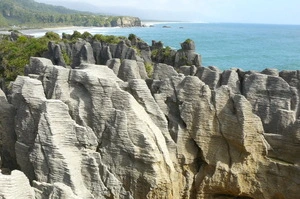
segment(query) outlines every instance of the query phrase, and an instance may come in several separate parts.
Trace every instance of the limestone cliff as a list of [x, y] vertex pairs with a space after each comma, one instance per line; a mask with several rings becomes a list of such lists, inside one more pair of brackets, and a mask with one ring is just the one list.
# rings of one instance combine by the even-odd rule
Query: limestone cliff
[[[285, 71], [279, 72], [268, 70], [261, 72], [246, 72], [236, 69], [221, 71], [214, 67], [204, 67], [200, 65], [175, 67], [161, 63], [155, 64], [151, 80], [147, 75], [144, 62], [129, 48], [117, 46], [112, 52], [110, 46], [97, 43], [97, 51], [90, 43], [80, 42], [73, 49], [74, 59], [72, 69], [54, 65], [50, 59], [32, 57], [26, 71], [27, 76], [19, 76], [13, 83], [7, 97], [0, 91], [0, 140], [2, 171], [5, 175], [0, 175], [0, 183], [10, 188], [0, 188], [0, 194], [3, 198], [72, 199], [104, 198], [137, 199], [153, 198], [186, 199], [215, 199], [219, 198], [268, 199], [298, 198], [299, 194], [300, 176], [300, 100], [300, 71]], [[99, 59], [108, 59], [107, 66], [93, 64]], [[182, 51], [190, 51], [194, 47], [183, 44]], [[193, 54], [191, 59], [198, 63], [200, 56]], [[12, 196], [13, 192], [24, 194]]]

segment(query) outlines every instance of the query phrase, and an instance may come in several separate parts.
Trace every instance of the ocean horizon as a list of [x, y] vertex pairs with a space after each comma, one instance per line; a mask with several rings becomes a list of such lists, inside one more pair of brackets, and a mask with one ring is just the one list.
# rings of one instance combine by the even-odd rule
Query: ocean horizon
[[52, 31], [60, 34], [65, 33], [72, 34], [75, 29], [82, 33], [87, 31], [93, 34], [98, 34], [122, 36], [127, 36], [133, 33], [146, 42], [151, 46], [152, 40], [161, 41], [163, 44], [177, 50], [180, 49], [180, 44], [187, 39], [193, 39], [196, 45], [196, 52], [202, 55], [202, 66], [215, 66], [223, 70], [234, 68], [239, 68], [245, 71], [252, 70], [257, 71], [261, 71], [267, 68], [274, 68], [280, 71], [285, 70], [300, 70], [300, 25], [255, 24], [229, 23], [179, 22], [169, 22], [147, 21], [143, 23], [146, 27], [130, 27], [126, 28], [116, 27], [68, 27], [30, 30], [22, 30], [22, 33], [38, 37], [42, 36], [48, 31]]

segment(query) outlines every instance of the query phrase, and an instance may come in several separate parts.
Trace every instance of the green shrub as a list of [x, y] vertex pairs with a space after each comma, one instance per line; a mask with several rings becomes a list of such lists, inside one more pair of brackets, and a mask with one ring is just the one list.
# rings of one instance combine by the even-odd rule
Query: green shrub
[[153, 57], [157, 57], [159, 53], [159, 49], [155, 49], [151, 51], [151, 56]]
[[137, 46], [132, 46], [131, 48], [135, 49], [137, 53], [138, 56], [141, 56], [141, 50], [136, 47]]
[[68, 64], [70, 67], [71, 63], [71, 59], [68, 55], [66, 51], [62, 50], [62, 52], [63, 58], [67, 66]]
[[148, 62], [146, 64], [145, 62], [145, 67], [148, 77], [151, 78], [153, 74], [153, 64]]
[[129, 34], [128, 39], [131, 41], [136, 39], [138, 37], [134, 34]]
[[164, 54], [163, 52], [164, 56], [165, 57], [169, 57], [170, 56], [172, 51], [171, 47], [167, 46], [168, 47], [164, 48]]
[[82, 34], [78, 31], [75, 30], [71, 36], [71, 40], [73, 40], [73, 41], [78, 39], [81, 38], [82, 38]]
[[86, 39], [94, 37], [92, 35], [92, 34], [86, 31], [81, 35], [81, 38]]
[[56, 33], [51, 31], [52, 32], [47, 32], [44, 37], [48, 38], [47, 39], [56, 41], [60, 40], [60, 35]]
[[124, 37], [119, 37], [111, 35], [105, 35], [99, 34], [95, 34], [93, 38], [94, 39], [98, 41], [100, 41], [112, 44], [118, 44], [123, 38]]
[[191, 43], [192, 41], [192, 40], [188, 38], [188, 39], [185, 40], [185, 43]]
[[48, 49], [47, 45], [50, 40], [45, 37], [37, 38], [28, 38], [24, 36], [20, 36], [17, 41], [4, 40], [0, 41], [0, 64], [2, 68], [0, 75], [7, 81], [12, 81], [19, 75], [24, 75], [24, 69], [25, 65], [29, 64], [30, 57], [35, 56], [40, 56]]

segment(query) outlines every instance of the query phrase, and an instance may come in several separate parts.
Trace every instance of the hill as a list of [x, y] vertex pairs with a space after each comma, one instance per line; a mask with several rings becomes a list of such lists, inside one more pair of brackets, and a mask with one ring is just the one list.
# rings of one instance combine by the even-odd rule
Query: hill
[[100, 15], [86, 12], [82, 12], [65, 8], [66, 7], [49, 5], [42, 3], [35, 2], [34, 0], [0, 0], [0, 28], [12, 27], [31, 28], [35, 28], [55, 26], [64, 26], [68, 25], [75, 26], [95, 26], [100, 27], [123, 26], [140, 26], [141, 24], [140, 20], [135, 17], [130, 17], [112, 16]]

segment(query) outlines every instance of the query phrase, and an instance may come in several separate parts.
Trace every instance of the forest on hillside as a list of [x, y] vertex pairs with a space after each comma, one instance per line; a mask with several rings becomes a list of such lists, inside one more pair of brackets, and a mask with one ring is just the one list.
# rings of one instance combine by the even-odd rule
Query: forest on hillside
[[[72, 10], [61, 6], [57, 6], [49, 5], [42, 3], [38, 3], [33, 0], [0, 0], [0, 28], [14, 27], [27, 28], [36, 28], [56, 26], [65, 26], [69, 25], [74, 26], [92, 26], [101, 27], [122, 26], [122, 17], [118, 16], [109, 16], [91, 13]], [[132, 20], [138, 20], [133, 17]], [[135, 24], [139, 26], [139, 23]]]

